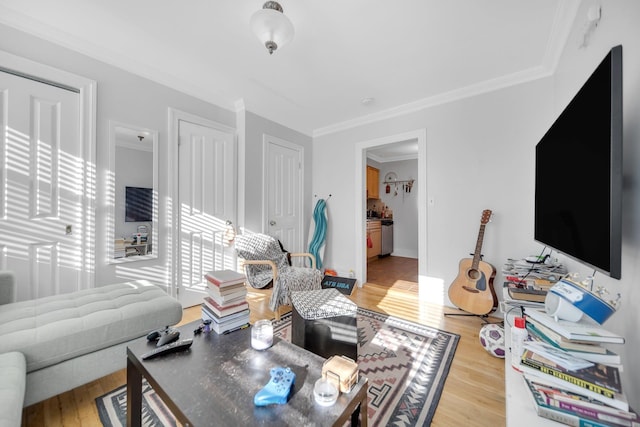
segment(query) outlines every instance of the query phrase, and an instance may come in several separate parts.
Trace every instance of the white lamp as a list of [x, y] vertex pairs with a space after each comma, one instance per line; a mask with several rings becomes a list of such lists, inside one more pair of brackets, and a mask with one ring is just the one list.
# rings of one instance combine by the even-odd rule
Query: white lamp
[[284, 15], [283, 10], [279, 3], [275, 1], [268, 1], [264, 3], [263, 8], [252, 15], [250, 23], [253, 31], [265, 46], [271, 55], [277, 49], [282, 47], [292, 39], [294, 35], [294, 29], [290, 20]]

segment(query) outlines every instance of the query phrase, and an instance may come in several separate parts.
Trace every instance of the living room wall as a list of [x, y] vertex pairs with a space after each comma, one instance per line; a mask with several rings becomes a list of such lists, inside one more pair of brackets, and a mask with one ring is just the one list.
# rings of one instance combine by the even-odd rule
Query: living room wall
[[[354, 175], [344, 176], [356, 163], [354, 146], [358, 143], [422, 128], [427, 130], [427, 163], [419, 166], [426, 168], [428, 197], [435, 200], [434, 206], [427, 206], [427, 254], [420, 254], [421, 274], [421, 298], [438, 299], [449, 305], [446, 290], [457, 274], [457, 262], [474, 249], [481, 210], [488, 208], [494, 211], [492, 222], [487, 225], [483, 249], [485, 260], [500, 269], [506, 258], [537, 254], [543, 249], [533, 238], [534, 149], [540, 138], [613, 45], [623, 44], [624, 104], [624, 163], [622, 280], [614, 280], [600, 274], [596, 275], [597, 284], [606, 286], [612, 294], [622, 293], [622, 307], [604, 326], [626, 336], [626, 345], [613, 349], [622, 354], [624, 365], [623, 382], [631, 407], [640, 408], [640, 368], [634, 356], [640, 352], [640, 338], [638, 334], [640, 293], [636, 278], [640, 264], [640, 176], [640, 149], [637, 144], [640, 134], [640, 42], [640, 29], [634, 19], [640, 16], [640, 3], [629, 1], [599, 1], [602, 6], [602, 19], [590, 38], [587, 46], [581, 47], [587, 22], [587, 8], [593, 4], [582, 3], [553, 76], [436, 106], [414, 113], [314, 138], [314, 161], [318, 163], [333, 159], [335, 167], [345, 173], [331, 177], [314, 175], [314, 192], [331, 192], [334, 196], [330, 227], [327, 259], [340, 270], [349, 270], [355, 263], [355, 244], [353, 227], [356, 221], [354, 205], [355, 189], [340, 184], [358, 181]], [[584, 276], [592, 273], [589, 268], [560, 256], [569, 269]], [[495, 281], [499, 289], [502, 277], [499, 273]], [[344, 154], [338, 160], [334, 154], [338, 149]], [[574, 165], [580, 170], [589, 165]]]
[[96, 153], [98, 184], [107, 182], [107, 175], [109, 152], [109, 121], [113, 120], [129, 125], [158, 130], [159, 134], [158, 144], [160, 173], [159, 192], [159, 242], [154, 243], [154, 252], [158, 253], [158, 259], [115, 265], [107, 262], [106, 246], [107, 200], [104, 187], [98, 185], [96, 197], [96, 250], [95, 281], [97, 286], [124, 280], [147, 278], [169, 285], [171, 269], [168, 242], [170, 223], [168, 219], [170, 202], [168, 198], [171, 174], [166, 173], [169, 163], [169, 148], [167, 113], [169, 107], [200, 116], [237, 129], [241, 155], [239, 174], [238, 224], [253, 230], [262, 230], [262, 135], [268, 134], [305, 147], [304, 201], [303, 212], [305, 218], [303, 232], [305, 243], [312, 207], [311, 182], [313, 146], [311, 137], [298, 132], [245, 110], [231, 111], [134, 74], [0, 23], [0, 49], [10, 53], [83, 76], [97, 81], [97, 122]]
[[[169, 163], [169, 143], [167, 127], [168, 107], [195, 114], [231, 127], [235, 127], [235, 113], [105, 63], [4, 25], [0, 24], [0, 49], [13, 54], [97, 81], [97, 110], [96, 167], [98, 184], [96, 190], [95, 281], [97, 286], [130, 279], [147, 278], [169, 285], [170, 262], [168, 235], [170, 229], [168, 192], [170, 174], [166, 173]], [[153, 245], [158, 254], [158, 259], [115, 265], [107, 262], [106, 245], [114, 242], [107, 242], [106, 222], [108, 207], [104, 183], [108, 182], [109, 134], [109, 119], [130, 125], [158, 130], [159, 164], [159, 241]]]
[[[426, 185], [428, 197], [435, 200], [434, 206], [420, 207], [427, 210], [427, 254], [419, 254], [422, 280], [428, 276], [436, 282], [450, 283], [457, 275], [458, 261], [474, 250], [482, 209], [494, 210], [493, 222], [487, 227], [483, 248], [486, 261], [498, 266], [508, 257], [533, 250], [528, 243], [518, 246], [517, 242], [531, 239], [532, 227], [522, 228], [520, 221], [528, 217], [532, 225], [533, 200], [527, 200], [524, 194], [533, 193], [533, 164], [531, 158], [536, 140], [535, 131], [549, 121], [552, 103], [549, 97], [542, 95], [551, 91], [551, 80], [545, 79], [452, 102], [406, 115], [315, 138], [314, 161], [318, 164], [332, 160], [334, 169], [343, 172], [319, 178], [316, 168], [313, 192], [329, 192], [334, 195], [329, 206], [331, 219], [328, 228], [327, 263], [339, 271], [348, 271], [356, 265], [355, 254], [356, 241], [354, 227], [362, 213], [355, 211], [355, 186], [345, 186], [344, 182], [355, 182], [356, 144], [423, 128], [427, 130], [426, 164], [417, 167], [426, 169]], [[446, 288], [431, 289], [431, 299], [446, 303]], [[503, 228], [509, 233], [500, 233]], [[339, 150], [340, 156], [333, 155]]]
[[[304, 189], [303, 209], [304, 223], [302, 232], [304, 245], [307, 243], [307, 231], [309, 227], [312, 209], [312, 195], [311, 191], [313, 164], [312, 160], [313, 154], [312, 138], [308, 136], [257, 115], [249, 111], [239, 112], [243, 116], [241, 120], [242, 124], [237, 126], [241, 133], [240, 140], [244, 139], [244, 164], [239, 167], [245, 171], [240, 179], [244, 179], [244, 186], [239, 196], [242, 200], [240, 208], [244, 213], [239, 215], [240, 226], [248, 230], [260, 232], [264, 231], [264, 222], [262, 214], [263, 200], [263, 135], [273, 136], [303, 147], [304, 151], [304, 174], [303, 181]], [[286, 248], [293, 252], [306, 251], [306, 247], [301, 248]]]
[[[587, 11], [591, 4], [582, 4], [554, 76], [554, 117], [559, 114], [611, 48], [616, 45], [623, 45], [623, 210], [622, 276], [619, 281], [596, 273], [595, 280], [597, 285], [605, 286], [613, 297], [619, 292], [622, 297], [622, 306], [604, 326], [626, 336], [626, 345], [612, 348], [622, 354], [624, 364], [623, 385], [631, 406], [637, 410], [640, 406], [640, 366], [637, 362], [637, 356], [640, 352], [640, 336], [637, 329], [640, 324], [640, 315], [637, 308], [640, 303], [640, 289], [637, 278], [640, 265], [640, 175], [640, 60], [640, 28], [637, 24], [637, 19], [640, 15], [640, 3], [632, 0], [621, 1], [607, 0], [599, 2], [602, 8], [602, 19], [588, 39], [588, 45], [581, 48], [586, 22]], [[592, 273], [591, 269], [571, 260], [567, 260], [570, 271], [576, 271], [583, 277]], [[589, 200], [575, 201], [588, 207]]]

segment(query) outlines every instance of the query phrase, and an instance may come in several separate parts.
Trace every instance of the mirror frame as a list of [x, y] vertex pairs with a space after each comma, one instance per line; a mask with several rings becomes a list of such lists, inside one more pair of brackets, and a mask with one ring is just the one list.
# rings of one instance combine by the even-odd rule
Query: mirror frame
[[[159, 247], [158, 242], [159, 195], [158, 186], [158, 130], [140, 127], [112, 120], [109, 120], [109, 164], [106, 197], [108, 206], [107, 213], [107, 237], [106, 244], [107, 248], [106, 253], [108, 264], [115, 264], [135, 262], [158, 258]], [[141, 255], [132, 257], [114, 258], [115, 248], [115, 226], [116, 216], [115, 212], [116, 176], [116, 149], [118, 145], [116, 136], [120, 128], [136, 134], [140, 134], [152, 139], [153, 187], [153, 200], [151, 230], [152, 253], [148, 255]]]

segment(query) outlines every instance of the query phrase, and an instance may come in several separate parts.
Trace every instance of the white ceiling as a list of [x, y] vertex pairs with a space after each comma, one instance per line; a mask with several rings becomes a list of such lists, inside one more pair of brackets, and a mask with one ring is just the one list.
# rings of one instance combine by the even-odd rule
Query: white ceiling
[[[379, 0], [280, 0], [296, 31], [293, 41], [271, 56], [250, 30], [249, 20], [252, 13], [262, 7], [263, 0], [0, 0], [0, 22], [28, 32], [232, 110], [243, 108], [309, 135], [317, 135], [422, 108], [426, 106], [544, 76], [552, 72], [576, 14], [580, 0], [401, 0], [394, 2]], [[376, 99], [370, 105], [363, 105], [360, 100], [367, 97]]]
[[384, 163], [394, 161], [399, 161], [413, 159], [417, 159], [418, 155], [418, 141], [415, 139], [411, 140], [405, 141], [400, 141], [372, 148], [366, 149], [366, 156], [380, 163]]

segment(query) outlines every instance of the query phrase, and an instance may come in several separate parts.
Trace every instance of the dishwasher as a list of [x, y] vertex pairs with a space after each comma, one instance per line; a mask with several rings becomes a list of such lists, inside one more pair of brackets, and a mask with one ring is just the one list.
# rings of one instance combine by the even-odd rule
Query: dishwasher
[[393, 220], [389, 219], [381, 219], [381, 252], [379, 257], [389, 256], [393, 251]]

